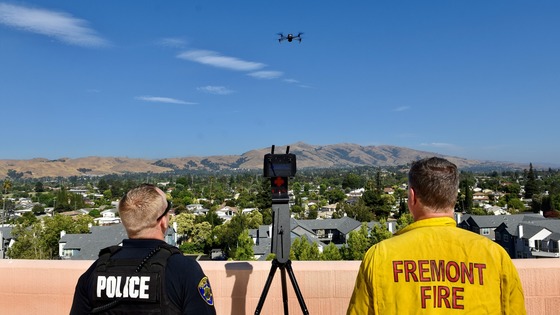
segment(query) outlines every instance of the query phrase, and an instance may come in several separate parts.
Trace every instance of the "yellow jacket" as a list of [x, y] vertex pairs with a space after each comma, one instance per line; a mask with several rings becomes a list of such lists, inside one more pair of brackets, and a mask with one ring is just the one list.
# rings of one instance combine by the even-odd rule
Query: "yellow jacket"
[[516, 269], [508, 255], [502, 247], [488, 239], [472, 232], [457, 227], [453, 218], [443, 217], [420, 220], [406, 227], [390, 238], [371, 247], [365, 255], [360, 267], [348, 309], [347, 315], [388, 314], [526, 314], [522, 286]]

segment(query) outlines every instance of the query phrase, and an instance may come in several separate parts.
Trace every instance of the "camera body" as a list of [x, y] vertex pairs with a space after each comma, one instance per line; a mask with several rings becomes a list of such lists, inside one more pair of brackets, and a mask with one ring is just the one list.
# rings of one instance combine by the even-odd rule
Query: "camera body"
[[269, 153], [264, 156], [264, 165], [263, 167], [264, 177], [270, 178], [279, 177], [294, 177], [296, 173], [296, 156], [293, 154], [277, 154]]

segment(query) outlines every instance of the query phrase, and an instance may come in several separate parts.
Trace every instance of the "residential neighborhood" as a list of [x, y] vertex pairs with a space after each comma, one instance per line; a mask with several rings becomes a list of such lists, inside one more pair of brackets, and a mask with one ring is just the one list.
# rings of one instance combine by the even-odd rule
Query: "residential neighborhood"
[[[170, 213], [172, 222], [166, 236], [167, 242], [200, 259], [239, 259], [262, 260], [270, 259], [271, 247], [274, 237], [267, 180], [260, 182], [249, 176], [236, 178], [231, 176], [219, 181], [202, 177], [194, 181], [194, 177], [156, 182], [166, 193], [173, 206]], [[330, 245], [345, 254], [353, 246], [352, 237], [361, 233], [370, 242], [388, 237], [411, 222], [411, 216], [407, 216], [406, 195], [407, 186], [400, 174], [407, 172], [404, 168], [396, 171], [378, 170], [371, 175], [358, 175], [350, 172], [343, 175], [306, 181], [294, 180], [288, 193], [290, 213], [290, 238], [292, 243], [304, 241], [312, 246], [318, 258]], [[36, 182], [35, 189], [4, 195], [0, 230], [1, 258], [12, 258], [9, 253], [21, 256], [25, 248], [18, 248], [18, 241], [33, 244], [34, 234], [30, 234], [36, 222], [46, 222], [34, 228], [56, 241], [57, 247], [42, 248], [42, 257], [54, 259], [83, 260], [94, 259], [101, 248], [121, 243], [126, 237], [117, 209], [119, 197], [128, 188], [120, 182], [107, 182], [102, 179], [92, 183], [67, 187]], [[536, 175], [512, 173], [506, 176], [465, 174], [460, 186], [455, 215], [457, 226], [484, 236], [500, 244], [512, 258], [559, 258], [560, 224], [556, 210], [558, 201], [553, 180], [547, 180], [548, 173], [554, 180], [558, 174], [549, 170]], [[251, 256], [240, 258], [235, 248], [242, 243], [243, 230], [250, 245]], [[57, 231], [55, 236], [44, 229], [47, 224]], [[531, 179], [540, 186], [538, 191], [531, 187]], [[354, 259], [344, 255], [341, 259]]]

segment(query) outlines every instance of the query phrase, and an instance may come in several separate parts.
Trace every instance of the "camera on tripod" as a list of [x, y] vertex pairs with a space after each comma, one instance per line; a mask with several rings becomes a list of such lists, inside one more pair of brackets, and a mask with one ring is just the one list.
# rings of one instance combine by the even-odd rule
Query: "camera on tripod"
[[291, 262], [289, 258], [291, 246], [291, 225], [288, 186], [288, 179], [295, 176], [296, 170], [296, 156], [289, 153], [289, 145], [285, 154], [274, 154], [275, 145], [272, 145], [271, 153], [264, 155], [263, 176], [269, 178], [271, 183], [272, 207], [272, 220], [271, 253], [276, 254], [272, 262], [272, 266], [264, 288], [258, 303], [255, 315], [259, 315], [261, 311], [276, 270], [280, 267], [282, 282], [282, 290], [284, 309], [284, 314], [288, 314], [288, 299], [286, 285], [286, 270], [288, 274], [293, 286], [301, 308], [304, 315], [309, 314], [291, 266]]
[[288, 146], [285, 154], [274, 154], [274, 145], [272, 145], [271, 153], [264, 155], [263, 176], [271, 179], [271, 190], [273, 203], [289, 203], [288, 188], [288, 178], [294, 177], [296, 172], [296, 156], [289, 153], [289, 146]]

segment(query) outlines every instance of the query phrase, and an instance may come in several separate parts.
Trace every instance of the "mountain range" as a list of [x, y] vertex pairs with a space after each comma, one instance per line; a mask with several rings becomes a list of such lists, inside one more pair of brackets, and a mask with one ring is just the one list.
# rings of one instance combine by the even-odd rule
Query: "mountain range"
[[[101, 157], [95, 156], [79, 158], [61, 158], [54, 160], [42, 158], [37, 158], [26, 160], [0, 160], [0, 173], [5, 175], [10, 172], [24, 178], [65, 177], [85, 175], [98, 176], [110, 174], [143, 173], [147, 172], [160, 173], [179, 171], [212, 171], [235, 170], [253, 170], [262, 169], [264, 155], [271, 152], [271, 147], [248, 151], [240, 155], [229, 155], [200, 157], [196, 156], [154, 159], [148, 159], [121, 157]], [[407, 148], [387, 145], [367, 146], [345, 143], [329, 145], [313, 145], [300, 142], [289, 145], [289, 152], [296, 155], [298, 169], [311, 168], [343, 168], [365, 166], [383, 167], [404, 165], [421, 158], [433, 156], [445, 157], [457, 165], [460, 169], [471, 170], [486, 170], [519, 169], [528, 168], [528, 165], [523, 165], [516, 163], [472, 160], [459, 157], [447, 156], [431, 152], [415, 150]], [[286, 153], [287, 146], [278, 146], [275, 150], [276, 155]]]

